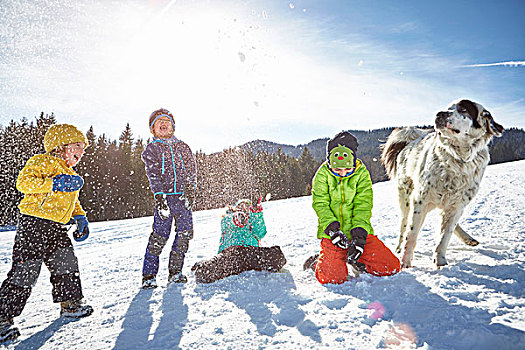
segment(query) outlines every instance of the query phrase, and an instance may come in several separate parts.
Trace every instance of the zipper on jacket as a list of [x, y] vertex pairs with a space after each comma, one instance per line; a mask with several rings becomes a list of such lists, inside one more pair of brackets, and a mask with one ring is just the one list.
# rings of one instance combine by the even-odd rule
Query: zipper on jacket
[[176, 189], [177, 183], [177, 174], [175, 160], [175, 156], [174, 152], [173, 145], [169, 144], [171, 156], [172, 164], [173, 168], [174, 178], [173, 190], [174, 194], [181, 194], [177, 192], [177, 187]]
[[49, 193], [46, 193], [40, 204], [39, 208], [42, 209], [43, 209], [44, 204], [47, 200], [49, 196]]
[[348, 179], [354, 176], [355, 175], [358, 168], [357, 164], [353, 172], [346, 177], [339, 177], [339, 180], [338, 185], [341, 186], [341, 204], [339, 205], [340, 217], [340, 223], [342, 227], [343, 221], [343, 217], [342, 208], [344, 201], [344, 193], [343, 189], [342, 182], [344, 179]]
[[250, 232], [251, 234], [255, 239], [257, 243], [257, 247], [258, 246], [260, 245], [260, 241], [257, 237], [253, 232], [253, 224], [250, 223]]
[[183, 155], [179, 155], [180, 161], [181, 159], [182, 168], [185, 172], [186, 171], [184, 162], [182, 156]]
[[72, 194], [75, 192], [71, 192], [70, 195], [70, 204], [66, 212], [60, 221], [61, 221], [66, 217], [67, 213], [69, 213], [71, 208], [74, 204], [75, 199], [73, 198], [76, 197]]
[[344, 193], [342, 184], [342, 180], [340, 180], [339, 184], [341, 188], [341, 198], [340, 211], [340, 221], [341, 227], [343, 224], [343, 217], [342, 208], [344, 201]]

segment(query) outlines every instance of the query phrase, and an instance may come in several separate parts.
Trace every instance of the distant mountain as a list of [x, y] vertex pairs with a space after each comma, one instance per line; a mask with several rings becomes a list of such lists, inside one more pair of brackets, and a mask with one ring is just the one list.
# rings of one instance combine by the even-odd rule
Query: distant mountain
[[[349, 130], [357, 139], [359, 144], [357, 155], [364, 163], [370, 172], [373, 183], [383, 181], [388, 179], [383, 166], [379, 161], [381, 152], [380, 145], [385, 141], [395, 127], [388, 128], [378, 129], [366, 131], [360, 130]], [[501, 138], [494, 138], [489, 146], [491, 159], [491, 164], [502, 163], [517, 160], [525, 159], [525, 132], [523, 129], [511, 128], [507, 128], [504, 132]], [[306, 146], [313, 157], [321, 162], [325, 160], [326, 154], [326, 146], [328, 137], [314, 140], [308, 143], [295, 146], [260, 140], [251, 141], [238, 147], [253, 153], [265, 152], [271, 154], [277, 153], [279, 149], [285, 154], [292, 157], [299, 158]], [[418, 126], [419, 128], [428, 129], [432, 129], [432, 126]]]
[[307, 144], [299, 145], [295, 146], [291, 145], [281, 144], [269, 141], [261, 140], [253, 140], [238, 147], [242, 149], [253, 153], [266, 152], [272, 154], [278, 153], [279, 148], [285, 154], [292, 157], [299, 158], [305, 148], [307, 147], [311, 153], [313, 157], [319, 160], [324, 159], [325, 155], [325, 150], [327, 138], [323, 138], [312, 141]]
[[[525, 130], [516, 128], [509, 128], [504, 131], [502, 138], [494, 138], [489, 146], [491, 154], [491, 163], [497, 163], [525, 159]], [[326, 156], [326, 143], [329, 137], [314, 140], [306, 144], [301, 144], [296, 146], [276, 143], [270, 141], [260, 140], [250, 141], [238, 147], [254, 153], [265, 152], [272, 154], [277, 153], [279, 149], [286, 155], [298, 158], [306, 147], [307, 147], [314, 158], [320, 160], [324, 160]], [[358, 153], [358, 157], [362, 159], [367, 158], [374, 158], [379, 159], [381, 151], [380, 146], [387, 138], [395, 127], [388, 127], [390, 128], [376, 129], [367, 131], [359, 130], [349, 130], [357, 139], [359, 144]], [[417, 126], [424, 129], [431, 129], [433, 126]]]
[[[313, 157], [319, 160], [324, 160], [326, 156], [326, 143], [329, 138], [325, 138], [317, 139], [305, 144], [295, 146], [291, 145], [281, 144], [269, 141], [259, 140], [251, 141], [240, 146], [239, 147], [244, 150], [256, 153], [260, 152], [277, 153], [279, 148], [284, 154], [298, 158], [306, 147], [308, 148]], [[369, 131], [355, 130], [349, 130], [358, 140], [359, 145], [358, 154], [358, 158], [367, 155], [373, 157], [379, 157], [381, 152], [379, 147], [381, 143], [385, 141], [388, 136], [394, 128], [390, 127], [391, 128], [377, 129]]]

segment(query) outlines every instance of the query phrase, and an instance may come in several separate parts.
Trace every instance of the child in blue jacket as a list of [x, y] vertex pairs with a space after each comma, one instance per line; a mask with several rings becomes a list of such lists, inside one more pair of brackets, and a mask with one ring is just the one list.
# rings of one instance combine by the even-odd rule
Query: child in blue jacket
[[279, 246], [269, 247], [260, 247], [259, 242], [267, 233], [262, 210], [261, 197], [258, 203], [253, 206], [251, 201], [246, 199], [239, 200], [234, 206], [228, 208], [226, 214], [221, 221], [221, 237], [219, 249], [219, 254], [210, 260], [196, 263], [192, 268], [198, 283], [210, 283], [229, 276], [236, 275], [249, 270], [277, 272], [286, 264], [286, 259]]
[[169, 282], [184, 283], [188, 280], [182, 273], [184, 258], [193, 235], [192, 207], [194, 203], [196, 184], [196, 169], [194, 157], [189, 146], [174, 136], [175, 122], [172, 114], [166, 109], [155, 110], [150, 116], [149, 121], [150, 130], [154, 136], [153, 140], [147, 145], [142, 155], [149, 183], [155, 199], [155, 208], [153, 230], [150, 236], [144, 258], [142, 288], [153, 288], [157, 287], [156, 278], [159, 267], [159, 257], [170, 236], [173, 220], [176, 220], [176, 236], [173, 243], [169, 259], [168, 276]]

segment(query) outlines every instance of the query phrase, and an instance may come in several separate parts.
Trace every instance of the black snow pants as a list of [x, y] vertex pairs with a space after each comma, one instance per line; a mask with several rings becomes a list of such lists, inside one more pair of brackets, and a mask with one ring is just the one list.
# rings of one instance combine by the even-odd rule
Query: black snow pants
[[12, 266], [0, 289], [0, 317], [9, 319], [20, 315], [40, 274], [42, 263], [50, 270], [50, 279], [52, 286], [52, 294], [54, 302], [78, 300], [83, 298], [77, 258], [74, 253], [72, 242], [67, 234], [67, 227], [59, 223], [31, 216], [22, 215], [19, 221], [12, 256]]
[[198, 283], [210, 283], [229, 276], [236, 275], [249, 270], [277, 272], [286, 264], [286, 259], [279, 246], [268, 247], [240, 246], [233, 246], [224, 250], [212, 259], [196, 263], [192, 268], [195, 276]]

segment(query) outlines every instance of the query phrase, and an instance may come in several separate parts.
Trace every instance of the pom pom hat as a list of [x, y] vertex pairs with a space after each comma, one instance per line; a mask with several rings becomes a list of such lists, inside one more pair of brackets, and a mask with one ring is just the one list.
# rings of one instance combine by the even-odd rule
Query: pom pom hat
[[242, 228], [243, 227], [248, 223], [249, 215], [250, 210], [249, 209], [252, 204], [250, 200], [248, 199], [240, 199], [231, 209], [233, 212], [233, 216], [232, 218], [235, 225]]
[[327, 142], [327, 159], [329, 167], [333, 169], [338, 168], [355, 168], [357, 156], [356, 155], [358, 144], [357, 139], [350, 133], [346, 131], [342, 131]]
[[173, 130], [175, 130], [175, 125], [174, 118], [171, 112], [166, 109], [162, 108], [157, 110], [156, 110], [150, 115], [149, 120], [149, 126], [151, 133], [153, 130], [153, 126], [158, 119], [162, 117], [166, 117], [169, 118], [172, 124]]
[[49, 127], [44, 137], [44, 148], [47, 154], [49, 153], [58, 147], [73, 143], [81, 142], [85, 143], [85, 149], [89, 145], [88, 141], [84, 133], [83, 133], [74, 126], [69, 124], [56, 124]]

